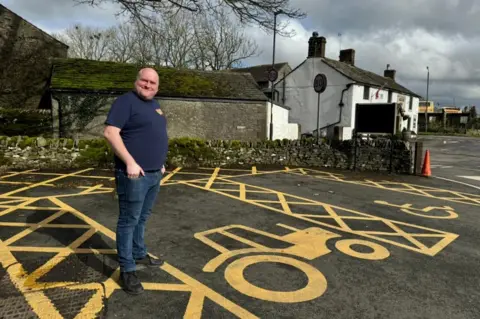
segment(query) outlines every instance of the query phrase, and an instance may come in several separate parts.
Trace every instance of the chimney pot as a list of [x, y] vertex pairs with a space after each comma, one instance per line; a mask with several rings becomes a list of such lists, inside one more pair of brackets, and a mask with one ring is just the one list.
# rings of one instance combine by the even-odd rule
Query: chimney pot
[[325, 58], [326, 42], [326, 38], [322, 36], [323, 37], [319, 37], [317, 32], [313, 32], [308, 42], [308, 58], [315, 57]]
[[384, 71], [384, 77], [391, 78], [393, 80], [395, 80], [396, 70], [388, 69]]
[[355, 50], [353, 49], [346, 49], [340, 51], [340, 62], [344, 62], [353, 65], [355, 65]]

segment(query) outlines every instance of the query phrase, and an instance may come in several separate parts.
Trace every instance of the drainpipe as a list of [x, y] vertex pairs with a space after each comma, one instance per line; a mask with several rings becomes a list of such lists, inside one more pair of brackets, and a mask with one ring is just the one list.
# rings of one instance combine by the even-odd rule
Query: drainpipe
[[345, 89], [342, 90], [341, 98], [339, 104], [340, 110], [339, 114], [339, 118], [337, 122], [327, 125], [321, 128], [320, 128], [318, 133], [322, 130], [326, 128], [328, 128], [332, 126], [340, 123], [342, 118], [342, 112], [344, 104], [343, 101], [344, 93], [349, 90], [349, 88], [355, 83], [350, 83], [348, 84], [347, 84]]

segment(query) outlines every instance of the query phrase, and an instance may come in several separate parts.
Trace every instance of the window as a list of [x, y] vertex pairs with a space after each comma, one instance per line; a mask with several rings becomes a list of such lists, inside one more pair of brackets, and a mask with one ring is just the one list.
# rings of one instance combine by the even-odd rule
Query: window
[[408, 97], [410, 98], [409, 101], [409, 110], [412, 110], [413, 108], [413, 96]]
[[370, 98], [370, 87], [368, 86], [364, 86], [363, 98], [366, 100], [369, 100]]
[[391, 103], [392, 102], [392, 98], [393, 92], [389, 90], [388, 95], [388, 103]]

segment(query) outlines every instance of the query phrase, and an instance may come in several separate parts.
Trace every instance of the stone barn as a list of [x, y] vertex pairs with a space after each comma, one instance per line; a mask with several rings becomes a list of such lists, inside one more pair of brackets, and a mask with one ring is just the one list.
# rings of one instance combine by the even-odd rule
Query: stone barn
[[[249, 141], [266, 139], [267, 133], [267, 99], [250, 74], [224, 71], [204, 71], [163, 67], [154, 67], [159, 75], [159, 90], [156, 97], [168, 119], [168, 130], [170, 138], [181, 137], [192, 137], [206, 139], [240, 140]], [[102, 137], [105, 118], [114, 99], [132, 89], [140, 66], [133, 64], [77, 59], [54, 59], [48, 85], [49, 89], [46, 97], [51, 103], [54, 126], [54, 135], [61, 137], [84, 138]]]

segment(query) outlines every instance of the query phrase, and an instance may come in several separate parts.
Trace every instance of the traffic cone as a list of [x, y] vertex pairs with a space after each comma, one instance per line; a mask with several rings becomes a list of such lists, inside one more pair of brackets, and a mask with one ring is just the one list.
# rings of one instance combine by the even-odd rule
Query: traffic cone
[[425, 157], [421, 174], [423, 175], [421, 176], [429, 177], [431, 176], [430, 161], [430, 153], [428, 149], [425, 154]]

